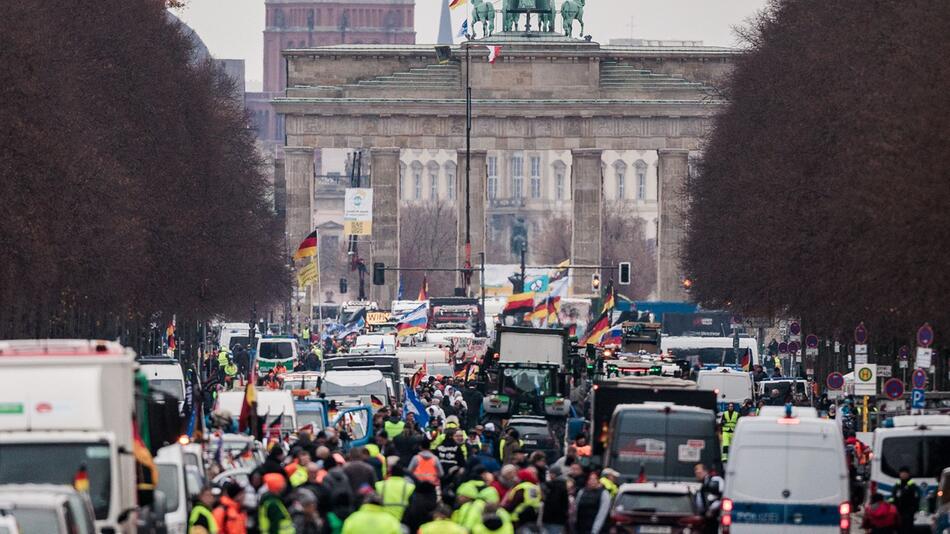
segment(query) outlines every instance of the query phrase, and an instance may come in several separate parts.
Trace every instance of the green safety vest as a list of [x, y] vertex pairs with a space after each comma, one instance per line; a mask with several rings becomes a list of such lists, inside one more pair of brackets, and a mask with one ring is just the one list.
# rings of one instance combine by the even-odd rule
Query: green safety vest
[[238, 370], [237, 366], [232, 362], [228, 362], [224, 367], [225, 374], [231, 377], [235, 376], [237, 374]]
[[[505, 453], [504, 451], [506, 442], [506, 438], [501, 438], [499, 441], [499, 456], [501, 461], [504, 462], [504, 457]], [[519, 447], [523, 447], [524, 441], [521, 439], [519, 439]]]
[[510, 491], [516, 492], [521, 488], [523, 491], [523, 501], [511, 512], [511, 518], [513, 522], [518, 522], [521, 513], [529, 508], [533, 508], [537, 511], [540, 510], [542, 500], [540, 487], [534, 483], [528, 482], [521, 482]]
[[468, 529], [456, 524], [449, 520], [443, 519], [439, 519], [421, 525], [418, 531], [419, 534], [468, 534]]
[[727, 411], [723, 413], [723, 433], [730, 433], [734, 432], [740, 415], [738, 411], [731, 412], [731, 414]]
[[223, 350], [221, 350], [218, 355], [217, 359], [219, 366], [220, 367], [224, 367], [228, 362], [228, 355], [227, 351]]
[[393, 439], [400, 435], [403, 431], [405, 426], [405, 421], [400, 420], [399, 422], [385, 421], [384, 425], [384, 429], [387, 435], [388, 439]]
[[258, 520], [259, 532], [269, 534], [271, 527], [271, 521], [268, 515], [269, 508], [276, 507], [280, 512], [282, 517], [278, 521], [278, 532], [281, 534], [295, 534], [295, 529], [292, 523], [291, 517], [287, 509], [281, 500], [277, 497], [273, 495], [265, 496], [259, 507], [258, 516]]
[[360, 509], [349, 516], [344, 523], [341, 534], [402, 534], [402, 528], [400, 522], [391, 515], [381, 506], [371, 504], [363, 504]]
[[483, 513], [485, 506], [485, 502], [480, 500], [476, 500], [466, 502], [457, 510], [452, 515], [452, 521], [462, 527], [471, 531], [477, 524], [481, 523]]
[[375, 486], [375, 490], [382, 500], [382, 504], [385, 510], [392, 515], [398, 520], [401, 521], [412, 494], [415, 488], [413, 484], [403, 477], [395, 477], [376, 482]]
[[189, 518], [188, 524], [190, 533], [191, 528], [195, 526], [200, 517], [204, 517], [209, 527], [209, 534], [217, 534], [218, 528], [216, 521], [211, 510], [202, 504], [198, 504], [192, 508]]
[[308, 478], [308, 473], [307, 468], [299, 464], [289, 478], [292, 487], [297, 487], [307, 482]]
[[616, 496], [618, 489], [618, 487], [613, 481], [606, 477], [601, 477], [599, 481], [610, 494], [612, 498]]

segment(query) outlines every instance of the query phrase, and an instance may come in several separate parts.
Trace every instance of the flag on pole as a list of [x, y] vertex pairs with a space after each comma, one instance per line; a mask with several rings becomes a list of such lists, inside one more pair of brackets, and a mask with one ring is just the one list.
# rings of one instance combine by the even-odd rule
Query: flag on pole
[[497, 45], [485, 45], [489, 52], [488, 63], [493, 64], [497, 58], [501, 56], [501, 46]]
[[591, 324], [585, 337], [579, 345], [581, 346], [585, 346], [589, 344], [598, 344], [604, 336], [610, 329], [610, 313], [602, 313], [595, 323]]
[[533, 310], [534, 304], [534, 292], [522, 292], [524, 293], [514, 294], [507, 298], [507, 302], [502, 313], [507, 314], [521, 312], [529, 312]]
[[408, 388], [403, 388], [405, 400], [403, 416], [404, 420], [408, 414], [412, 413], [415, 417], [415, 419], [420, 428], [426, 428], [429, 421], [429, 417], [424, 406], [417, 396], [415, 390]]
[[606, 293], [602, 309], [602, 313], [610, 312], [615, 308], [616, 302], [614, 287], [612, 281], [610, 281], [606, 289]]
[[450, 9], [454, 9], [462, 5], [467, 1], [465, 0], [448, 0]]
[[460, 29], [457, 35], [459, 37], [468, 37], [469, 33], [469, 24], [468, 19], [464, 19], [460, 27]]
[[244, 432], [248, 430], [252, 430], [256, 427], [257, 411], [256, 391], [254, 384], [254, 380], [249, 380], [246, 386], [243, 400], [239, 417], [239, 432]]
[[174, 351], [176, 347], [176, 318], [174, 314], [166, 329], [166, 335], [168, 348], [170, 352]]
[[398, 320], [396, 325], [397, 337], [404, 337], [416, 334], [425, 331], [428, 325], [428, 312], [425, 303], [421, 305], [409, 312]]
[[566, 279], [569, 271], [570, 260], [568, 259], [559, 263], [551, 273], [549, 276], [549, 283], [552, 285], [559, 280]]
[[429, 300], [428, 291], [427, 275], [424, 276], [418, 295], [416, 300], [422, 301]]
[[302, 258], [315, 256], [317, 251], [317, 232], [313, 231], [300, 243], [293, 257], [295, 260], [302, 259]]
[[317, 281], [319, 277], [318, 273], [317, 264], [313, 262], [308, 263], [297, 271], [297, 275], [298, 287], [303, 288], [308, 286]]
[[547, 318], [548, 311], [547, 298], [543, 297], [539, 301], [534, 304], [534, 308], [530, 314], [530, 321], [539, 320], [543, 323]]
[[370, 395], [370, 399], [371, 405], [374, 410], [378, 410], [383, 408], [384, 404], [382, 400], [380, 399], [375, 395]]

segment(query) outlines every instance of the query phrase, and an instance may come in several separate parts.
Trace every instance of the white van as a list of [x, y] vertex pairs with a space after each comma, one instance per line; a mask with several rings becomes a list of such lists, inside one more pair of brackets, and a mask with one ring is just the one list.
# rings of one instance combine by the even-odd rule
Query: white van
[[193, 469], [189, 469], [181, 445], [173, 444], [159, 449], [155, 459], [155, 463], [158, 470], [158, 482], [157, 489], [164, 494], [166, 506], [165, 520], [168, 534], [186, 534], [192, 500], [199, 494], [201, 487], [201, 482], [197, 474]]
[[734, 534], [805, 533], [834, 533], [849, 532], [851, 525], [849, 494], [849, 476], [842, 433], [834, 421], [809, 417], [799, 417], [794, 413], [779, 417], [765, 416], [740, 418], [730, 447], [721, 517], [722, 532]]
[[250, 336], [250, 327], [248, 323], [226, 323], [222, 324], [219, 336], [219, 347], [226, 348], [230, 351], [233, 350], [236, 345], [240, 344], [246, 348], [250, 348], [251, 337]]
[[183, 372], [179, 363], [174, 358], [139, 358], [139, 371], [143, 373], [148, 381], [150, 389], [160, 391], [177, 399], [180, 413], [183, 409], [185, 400], [185, 381]]
[[396, 348], [396, 336], [393, 334], [367, 334], [363, 335], [358, 335], [353, 345], [350, 349], [350, 353], [358, 353], [367, 350], [375, 352], [387, 353], [391, 354], [395, 352]]
[[750, 373], [731, 368], [720, 367], [712, 370], [703, 370], [698, 373], [697, 382], [697, 389], [716, 392], [719, 412], [724, 411], [729, 403], [734, 403], [737, 410], [746, 399], [753, 399], [753, 382]]
[[873, 436], [870, 488], [869, 495], [878, 492], [889, 498], [898, 479], [900, 467], [907, 467], [913, 480], [920, 490], [922, 495], [921, 511], [915, 517], [915, 526], [929, 526], [932, 510], [929, 505], [934, 497], [942, 470], [950, 464], [950, 415], [920, 415], [916, 416], [896, 416], [874, 431]]
[[266, 336], [258, 339], [256, 351], [256, 364], [259, 374], [266, 374], [268, 370], [276, 367], [280, 364], [288, 371], [293, 369], [295, 363], [300, 355], [298, 342], [294, 337], [276, 336]]
[[[684, 359], [689, 361], [691, 365], [698, 364], [703, 367], [724, 365], [729, 366], [740, 366], [742, 362], [737, 362], [735, 349], [733, 349], [734, 337], [676, 336], [662, 336], [660, 340], [660, 353], [672, 355], [677, 359]], [[748, 351], [751, 355], [750, 368], [760, 362], [757, 339], [751, 337], [739, 337], [740, 354]]]
[[389, 400], [389, 393], [386, 381], [381, 371], [374, 369], [365, 370], [335, 370], [327, 371], [324, 376], [321, 391], [327, 400], [336, 401], [338, 407], [348, 407], [360, 405], [372, 405], [371, 395], [385, 403]]
[[399, 361], [400, 369], [400, 375], [403, 377], [409, 377], [415, 374], [417, 370], [425, 364], [430, 375], [436, 375], [440, 374], [450, 376], [454, 374], [454, 368], [447, 360], [447, 356], [446, 352], [443, 348], [430, 346], [417, 346], [415, 347], [403, 346], [396, 349], [396, 355]]
[[[296, 410], [291, 392], [286, 390], [264, 390], [258, 389], [256, 393], [258, 418], [266, 416], [266, 421], [260, 421], [265, 424], [270, 424], [277, 416], [282, 414], [281, 423], [281, 432], [295, 432], [297, 428]], [[219, 393], [215, 410], [228, 411], [233, 421], [237, 422], [240, 415], [245, 393], [241, 391], [230, 391]]]

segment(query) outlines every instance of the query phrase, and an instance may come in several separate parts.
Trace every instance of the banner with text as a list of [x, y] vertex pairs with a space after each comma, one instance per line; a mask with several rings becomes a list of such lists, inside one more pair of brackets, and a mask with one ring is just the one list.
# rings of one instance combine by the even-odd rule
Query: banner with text
[[345, 193], [344, 216], [344, 235], [367, 236], [372, 235], [373, 190], [369, 188], [346, 188]]

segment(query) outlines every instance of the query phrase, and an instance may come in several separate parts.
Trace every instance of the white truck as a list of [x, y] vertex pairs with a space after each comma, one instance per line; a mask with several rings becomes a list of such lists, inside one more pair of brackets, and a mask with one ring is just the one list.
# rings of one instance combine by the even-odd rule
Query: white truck
[[133, 352], [114, 342], [78, 340], [21, 340], [0, 342], [0, 484], [42, 483], [72, 485], [78, 474], [85, 470], [89, 485], [88, 493], [94, 509], [97, 530], [102, 533], [135, 532], [136, 486], [136, 464], [133, 454], [133, 414], [135, 410], [134, 382], [136, 365]]

